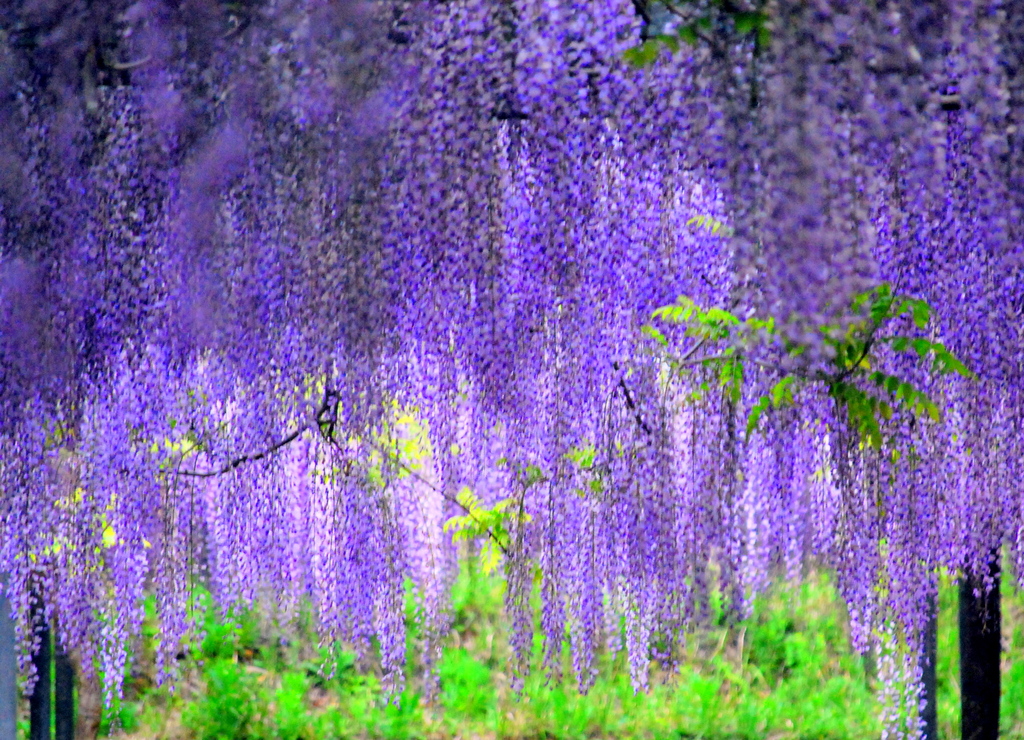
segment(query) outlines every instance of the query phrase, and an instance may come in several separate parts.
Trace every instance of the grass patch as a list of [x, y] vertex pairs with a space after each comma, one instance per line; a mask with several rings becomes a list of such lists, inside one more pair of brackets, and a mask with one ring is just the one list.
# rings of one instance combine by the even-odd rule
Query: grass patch
[[[175, 691], [157, 686], [136, 668], [119, 712], [128, 738], [270, 739], [299, 740], [380, 738], [390, 740], [477, 738], [519, 740], [582, 740], [586, 738], [656, 739], [669, 738], [808, 740], [879, 737], [881, 731], [869, 662], [851, 652], [843, 607], [827, 574], [815, 573], [800, 584], [780, 584], [756, 602], [751, 618], [730, 626], [714, 608], [709, 626], [689, 636], [677, 674], [666, 675], [655, 669], [650, 693], [634, 695], [623, 656], [601, 655], [599, 677], [587, 696], [580, 695], [571, 681], [548, 683], [542, 674], [530, 675], [520, 696], [509, 689], [507, 627], [502, 614], [503, 580], [464, 569], [453, 590], [453, 629], [439, 665], [440, 691], [433, 706], [423, 700], [420, 684], [413, 678], [397, 704], [384, 703], [372, 664], [358, 671], [354, 655], [342, 652], [336, 673], [328, 678], [320, 672], [326, 654], [318, 650], [308, 620], [293, 631], [283, 631], [264, 616], [248, 612], [223, 619], [211, 609], [206, 615], [206, 637], [183, 664], [183, 677]], [[1024, 631], [1024, 599], [1004, 584], [1004, 619], [1003, 736], [1024, 738]], [[945, 578], [940, 593], [938, 688], [941, 737], [960, 737], [955, 584]], [[535, 638], [535, 665], [540, 665], [541, 639]], [[567, 655], [564, 675], [572, 675]]]

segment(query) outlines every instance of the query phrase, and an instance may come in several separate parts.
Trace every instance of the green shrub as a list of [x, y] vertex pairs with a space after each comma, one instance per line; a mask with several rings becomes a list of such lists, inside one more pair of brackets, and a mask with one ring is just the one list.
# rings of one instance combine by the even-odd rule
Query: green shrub
[[316, 736], [313, 730], [312, 718], [306, 704], [306, 695], [309, 688], [309, 679], [305, 673], [292, 671], [282, 675], [281, 684], [274, 696], [273, 737], [283, 740], [313, 740]]
[[218, 659], [207, 664], [204, 671], [205, 689], [194, 701], [185, 707], [182, 718], [183, 724], [197, 740], [230, 740], [248, 738], [259, 720], [258, 710], [262, 703], [254, 675], [243, 666], [228, 660]]
[[[540, 669], [527, 677], [520, 697], [509, 691], [507, 624], [501, 612], [504, 581], [466, 568], [454, 585], [452, 615], [455, 632], [437, 667], [441, 685], [434, 706], [423, 702], [415, 645], [420, 635], [410, 630], [410, 682], [398, 705], [382, 700], [376, 665], [358, 666], [352, 652], [337, 652], [333, 676], [322, 673], [329, 651], [319, 648], [306, 613], [293, 630], [281, 630], [268, 619], [241, 610], [224, 618], [212, 608], [197, 616], [206, 631], [184, 666], [189, 684], [203, 688], [174, 695], [164, 688], [138, 688], [139, 703], [123, 702], [120, 721], [127, 730], [138, 725], [139, 737], [190, 740], [249, 738], [253, 740], [450, 740], [473, 737], [488, 740], [579, 740], [610, 737], [619, 740], [701, 739], [850, 740], [880, 736], [878, 706], [867, 662], [850, 651], [844, 611], [829, 575], [817, 572], [798, 584], [781, 584], [754, 601], [752, 616], [734, 624], [715, 598], [705, 627], [687, 635], [676, 674], [653, 667], [651, 691], [635, 695], [624, 655], [598, 654], [599, 677], [586, 697], [573, 686], [571, 661], [564, 655], [562, 681], [549, 681]], [[1004, 661], [1003, 736], [1024, 739], [1024, 597], [1006, 580], [1003, 591], [1008, 650]], [[958, 736], [957, 587], [946, 577], [940, 587], [938, 687], [941, 737]], [[534, 646], [534, 665], [539, 667], [544, 643], [538, 634]], [[412, 621], [417, 606], [410, 596], [408, 614]]]

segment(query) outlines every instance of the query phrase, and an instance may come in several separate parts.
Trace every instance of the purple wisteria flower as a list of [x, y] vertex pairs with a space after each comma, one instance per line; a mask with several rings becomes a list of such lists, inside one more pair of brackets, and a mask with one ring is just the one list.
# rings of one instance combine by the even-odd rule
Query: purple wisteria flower
[[[534, 625], [529, 596], [539, 587], [545, 671], [558, 676], [566, 642], [580, 689], [593, 684], [598, 650], [625, 650], [635, 688], [645, 688], [652, 660], [670, 665], [683, 633], [706, 620], [712, 588], [739, 617], [773, 577], [797, 578], [812, 562], [835, 570], [857, 648], [882, 650], [893, 724], [917, 715], [916, 661], [940, 567], [981, 573], [992, 550], [1006, 543], [1024, 574], [1021, 450], [1024, 278], [1024, 10], [1018, 2], [774, 3], [765, 38], [717, 15], [710, 27], [723, 31], [638, 70], [625, 61], [644, 25], [623, 3], [513, 0], [179, 3], [11, 3], [0, 14], [0, 554], [25, 656], [40, 614], [105, 677], [121, 676], [147, 588], [154, 589], [162, 636], [157, 665], [170, 676], [198, 584], [224, 608], [261, 602], [287, 617], [312, 602], [324, 637], [368, 652], [376, 642], [389, 689], [399, 692], [404, 675], [406, 578], [414, 590], [428, 675], [449, 627], [445, 599], [458, 565], [450, 519], [465, 515], [467, 487], [486, 510], [506, 512], [500, 544], [517, 679], [529, 669]], [[772, 410], [753, 436], [743, 434], [748, 412], [786, 371], [813, 375], [833, 361], [834, 340], [859, 326], [851, 300], [885, 281], [932, 307], [929, 341], [942, 342], [978, 376], [974, 380], [931, 373], [914, 356], [878, 348], [878, 362], [937, 401], [938, 422], [896, 410], [883, 445], [866, 446], [822, 384], [808, 383], [792, 406]], [[770, 315], [803, 355], [753, 354], [741, 392], [731, 396], [704, 366], [679, 363], [644, 332], [653, 312], [683, 296], [744, 318]], [[666, 326], [665, 345], [691, 354], [703, 340]], [[730, 225], [719, 233], [693, 224], [694, 216]]]

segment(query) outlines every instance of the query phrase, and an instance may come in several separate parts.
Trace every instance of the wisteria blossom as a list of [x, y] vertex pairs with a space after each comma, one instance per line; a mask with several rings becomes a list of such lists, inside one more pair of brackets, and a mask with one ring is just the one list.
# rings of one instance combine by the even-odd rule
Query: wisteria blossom
[[[163, 669], [171, 673], [198, 583], [224, 607], [260, 603], [289, 618], [309, 599], [325, 639], [378, 651], [391, 690], [404, 679], [406, 578], [419, 602], [428, 672], [447, 631], [446, 594], [458, 564], [451, 519], [467, 515], [467, 490], [485, 511], [504, 506], [506, 533], [497, 538], [520, 677], [528, 668], [534, 622], [529, 597], [538, 571], [546, 671], [559, 673], [566, 640], [580, 689], [592, 684], [599, 650], [625, 650], [636, 689], [646, 687], [652, 660], [670, 664], [676, 643], [706, 616], [710, 589], [720, 588], [737, 616], [773, 578], [797, 578], [810, 563], [835, 569], [857, 649], [884, 648], [893, 716], [915, 713], [916, 659], [938, 568], [982, 572], [992, 553], [1006, 543], [1024, 574], [1021, 449], [1024, 272], [1024, 4], [997, 2], [768, 2], [759, 28], [745, 30], [716, 4], [684, 3], [682, 12], [709, 12], [713, 31], [639, 69], [626, 59], [648, 31], [629, 2], [268, 0], [253, 3], [126, 1], [103, 3], [9, 2], [0, 13], [0, 558], [26, 657], [41, 618], [105, 676], [122, 676], [129, 638], [140, 630], [146, 588], [156, 592]], [[795, 404], [769, 412], [753, 435], [743, 434], [749, 408], [787, 371], [810, 373], [832, 360], [823, 324], [840, 334], [858, 320], [850, 301], [885, 281], [932, 307], [928, 335], [964, 361], [975, 378], [933, 374], [912, 356], [882, 352], [879, 360], [939, 403], [938, 422], [897, 411], [881, 448], [866, 447], [822, 386], [808, 383]], [[663, 326], [674, 356], [644, 333], [654, 311], [682, 297], [741, 316], [773, 316], [802, 357], [755, 356], [741, 398], [728, 398], [700, 366], [671, 365], [694, 341]]]

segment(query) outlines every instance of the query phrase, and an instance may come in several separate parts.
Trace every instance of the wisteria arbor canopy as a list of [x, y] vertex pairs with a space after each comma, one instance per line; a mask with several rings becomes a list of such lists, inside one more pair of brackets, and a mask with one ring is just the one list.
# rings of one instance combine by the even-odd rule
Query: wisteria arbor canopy
[[[140, 628], [144, 589], [156, 591], [165, 670], [187, 630], [193, 584], [205, 584], [222, 606], [261, 600], [289, 615], [309, 598], [326, 638], [368, 649], [374, 639], [392, 685], [403, 677], [405, 584], [420, 601], [428, 671], [446, 628], [444, 598], [457, 564], [454, 538], [479, 529], [505, 568], [512, 639], [524, 671], [533, 622], [528, 596], [538, 573], [547, 669], [557, 673], [566, 639], [580, 687], [592, 682], [597, 649], [626, 650], [636, 687], [702, 616], [709, 588], [720, 587], [737, 614], [772, 577], [796, 577], [810, 561], [836, 569], [857, 644], [917, 645], [938, 568], [977, 569], [1004, 543], [1021, 559], [1021, 471], [1024, 154], [1024, 3], [974, 0], [687, 2], [638, 14], [628, 2], [215, 0], [111, 2], [23, 0], [0, 8], [0, 559], [26, 651], [41, 618], [108, 676], [121, 676], [129, 637]], [[879, 434], [866, 437], [834, 393], [836, 378], [879, 402]], [[882, 325], [866, 314], [881, 286], [931, 311], [889, 311]], [[940, 348], [970, 372], [936, 372]], [[917, 665], [894, 647], [893, 676]], [[935, 406], [915, 409], [901, 383]], [[870, 388], [870, 370], [897, 380]], [[861, 358], [836, 355], [859, 340]]]

